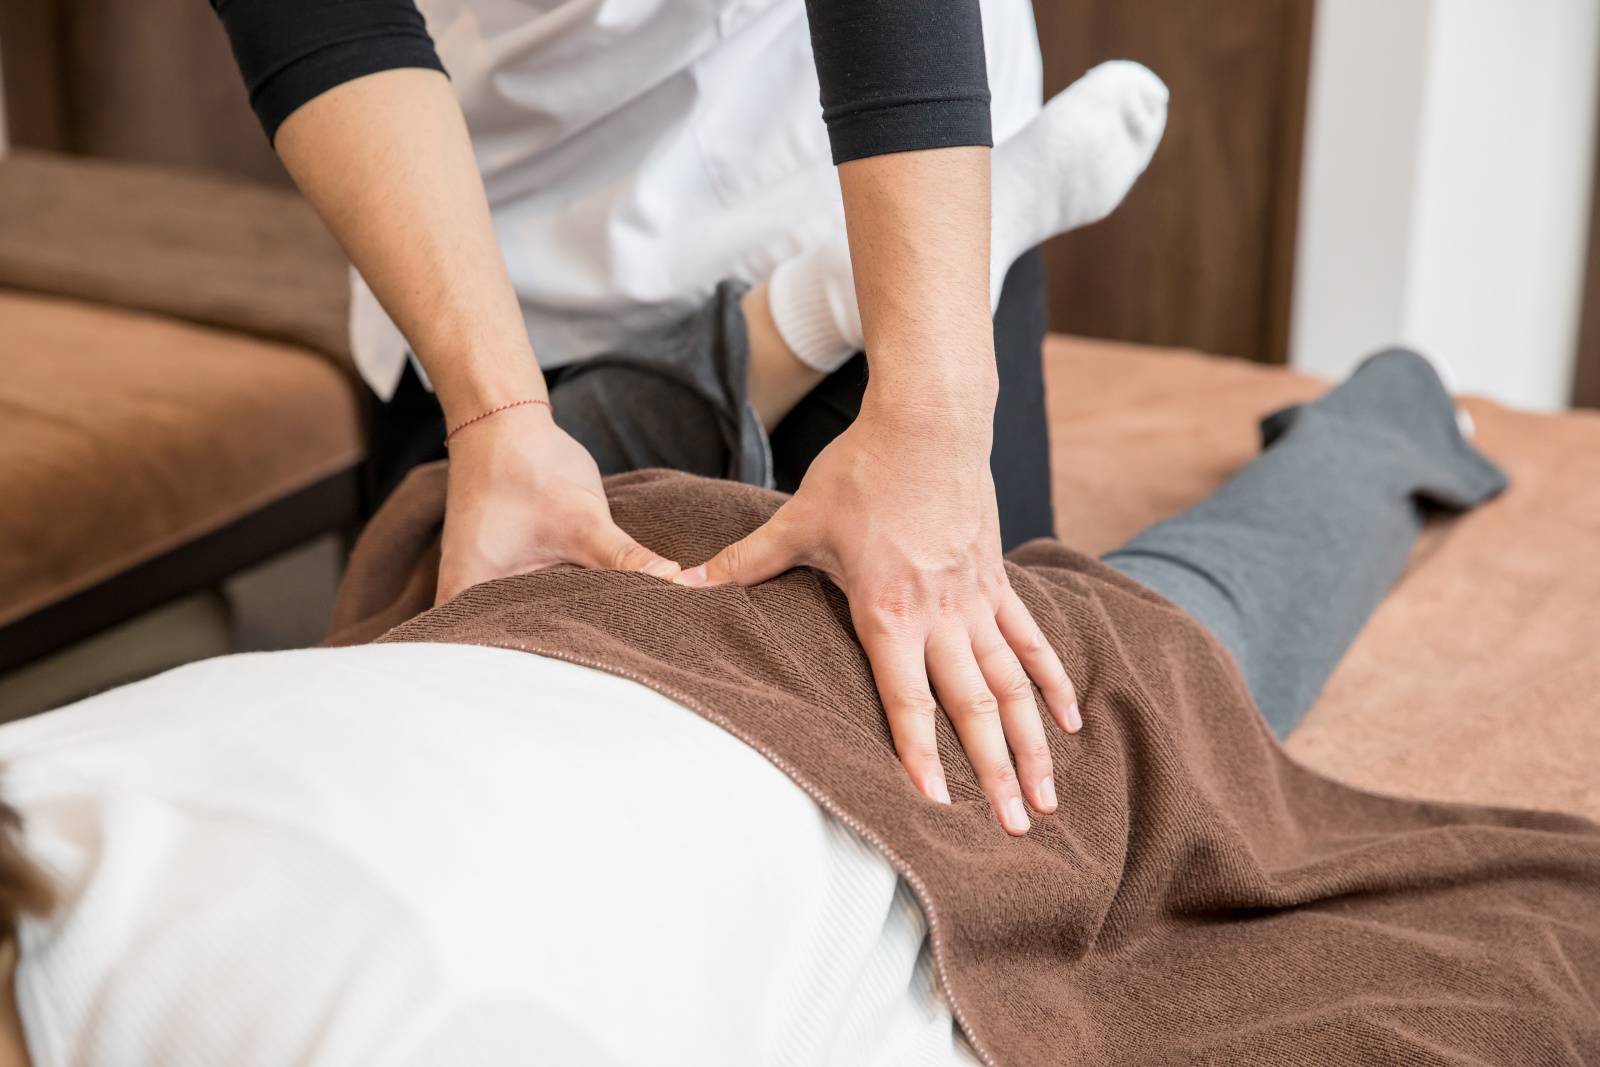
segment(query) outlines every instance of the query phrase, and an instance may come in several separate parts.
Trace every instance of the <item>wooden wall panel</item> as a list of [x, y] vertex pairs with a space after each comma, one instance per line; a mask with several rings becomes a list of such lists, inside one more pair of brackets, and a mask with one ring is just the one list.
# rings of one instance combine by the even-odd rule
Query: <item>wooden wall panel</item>
[[[1053, 328], [1088, 335], [1184, 346], [1266, 360], [1282, 360], [1286, 347], [1312, 0], [1035, 0], [1049, 92], [1054, 93], [1102, 59], [1140, 59], [1164, 78], [1174, 91], [1167, 135], [1155, 161], [1122, 209], [1107, 222], [1056, 241], [1048, 250]], [[0, 0], [0, 26], [13, 143], [126, 159], [194, 166], [282, 182], [286, 180], [249, 112], [220, 27], [203, 0]]]
[[1052, 328], [1082, 335], [1188, 347], [1275, 363], [1286, 359], [1314, 0], [1035, 0], [1044, 58], [1047, 94], [1055, 93], [1098, 62], [1114, 58], [1138, 59], [1160, 75], [1172, 90], [1168, 129], [1152, 166], [1112, 219], [1052, 242], [1047, 250]]
[[59, 21], [56, 0], [0, 0], [0, 67], [5, 79], [5, 100], [8, 137], [11, 143], [47, 149], [59, 149], [64, 124], [57, 28]]
[[196, 167], [282, 183], [288, 180], [251, 113], [221, 25], [203, 0], [0, 0], [0, 30], [9, 127], [13, 144], [125, 160]]

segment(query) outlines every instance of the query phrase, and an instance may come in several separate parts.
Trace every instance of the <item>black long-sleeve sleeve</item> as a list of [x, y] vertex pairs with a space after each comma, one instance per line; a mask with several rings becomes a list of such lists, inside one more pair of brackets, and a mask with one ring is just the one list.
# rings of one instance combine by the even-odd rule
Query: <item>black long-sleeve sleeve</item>
[[345, 82], [387, 69], [408, 67], [445, 71], [414, 0], [210, 0], [228, 35], [255, 113], [271, 140], [283, 121], [304, 103]]
[[[835, 162], [909, 150], [993, 143], [979, 0], [806, 0], [824, 113]], [[257, 115], [270, 139], [287, 116], [312, 98], [354, 78], [391, 68], [419, 67], [444, 71], [414, 0], [210, 0], [226, 29]]]
[[866, 157], [921, 149], [992, 144], [990, 102], [979, 0], [806, 0], [820, 93], [835, 164]]

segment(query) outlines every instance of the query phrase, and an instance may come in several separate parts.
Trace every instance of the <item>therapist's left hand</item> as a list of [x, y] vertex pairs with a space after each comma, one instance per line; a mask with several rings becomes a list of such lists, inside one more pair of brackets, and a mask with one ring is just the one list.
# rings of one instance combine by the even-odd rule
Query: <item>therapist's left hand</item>
[[1054, 812], [1057, 803], [1046, 731], [1030, 682], [1038, 685], [1056, 725], [1071, 733], [1082, 727], [1074, 689], [1056, 654], [1008, 582], [1002, 559], [995, 492], [988, 462], [991, 430], [987, 416], [961, 415], [973, 405], [940, 411], [904, 402], [881, 406], [869, 386], [860, 418], [817, 456], [797, 491], [765, 525], [679, 579], [691, 587], [729, 582], [750, 586], [797, 566], [810, 565], [824, 572], [847, 594], [856, 631], [869, 657], [899, 756], [916, 787], [933, 801], [950, 802], [935, 739], [935, 717], [943, 705], [1001, 825], [1013, 835], [1025, 834], [1030, 824], [1023, 797], [1039, 812]]

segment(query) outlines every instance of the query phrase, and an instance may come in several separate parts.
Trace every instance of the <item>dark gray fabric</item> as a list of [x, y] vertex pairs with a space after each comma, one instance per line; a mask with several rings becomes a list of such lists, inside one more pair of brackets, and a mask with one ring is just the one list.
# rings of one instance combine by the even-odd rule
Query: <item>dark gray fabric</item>
[[1043, 367], [1043, 348], [1047, 327], [1047, 316], [1044, 255], [1037, 247], [1016, 260], [1006, 275], [993, 323], [999, 388], [995, 414], [991, 466], [999, 509], [1003, 548], [1007, 551], [1031, 539], [1055, 537], [1048, 420]]
[[[835, 163], [882, 154], [955, 146], [992, 144], [989, 94], [979, 0], [806, 0], [822, 105]], [[414, 67], [444, 71], [416, 0], [210, 0], [226, 31], [257, 116], [271, 141], [284, 120], [305, 103], [349, 80], [388, 69]], [[704, 17], [685, 4], [684, 19]]]
[[[1046, 315], [1043, 255], [1037, 247], [1020, 257], [1007, 273], [994, 319], [994, 339], [999, 390], [995, 412], [991, 470], [996, 490], [1003, 547], [1007, 552], [1029, 540], [1054, 536], [1048, 424], [1045, 405], [1042, 350], [1046, 329]], [[775, 428], [771, 436], [778, 490], [793, 492], [817, 454], [853, 421], [860, 409], [869, 376], [865, 355], [859, 354], [822, 382]]]
[[[551, 395], [556, 421], [594, 455], [603, 475], [660, 467], [793, 492], [816, 455], [857, 417], [867, 381], [866, 359], [860, 354], [817, 386], [767, 437], [747, 400], [748, 340], [740, 300], [745, 288], [725, 282], [703, 308], [668, 328], [627, 342], [626, 349], [567, 367], [555, 375]], [[1045, 327], [1042, 258], [1036, 249], [1021, 258], [1008, 274], [994, 325], [999, 389], [991, 466], [996, 487], [1004, 549], [1053, 533], [1047, 423], [1044, 405], [1042, 345]]]
[[423, 17], [413, 0], [210, 0], [223, 24], [255, 112], [270, 142], [284, 120], [302, 105], [347, 81], [389, 69], [416, 68], [444, 71]]
[[834, 164], [890, 153], [958, 146], [992, 145], [990, 97], [979, 0], [807, 0], [806, 5], [824, 120], [827, 124]]
[[[766, 437], [746, 402], [747, 335], [740, 302], [744, 288], [730, 282], [719, 289], [704, 307], [657, 335], [628, 342], [627, 349], [546, 373], [558, 423], [591, 450], [604, 474], [659, 466], [794, 491], [814, 457], [858, 415], [867, 380], [866, 358], [858, 355], [823, 381]], [[1054, 534], [1042, 359], [1045, 313], [1042, 255], [1037, 248], [1022, 256], [1007, 273], [994, 323], [999, 392], [991, 467], [995, 483], [1004, 549]], [[393, 398], [385, 403], [366, 393], [368, 446], [364, 507], [370, 516], [414, 466], [444, 457], [444, 421], [437, 401], [408, 362]]]
[[1208, 499], [1190, 510], [1145, 531], [1103, 560], [1176, 604], [1207, 627], [1234, 656], [1259, 707], [1280, 739], [1299, 725], [1331, 673], [1382, 598], [1400, 577], [1430, 508], [1463, 511], [1502, 492], [1507, 480], [1457, 429], [1454, 405], [1431, 365], [1416, 353], [1393, 349], [1368, 359], [1341, 385], [1315, 402], [1278, 412], [1263, 422], [1264, 452]]
[[588, 450], [604, 475], [660, 467], [771, 488], [773, 483], [771, 454], [765, 431], [747, 399], [749, 342], [740, 301], [747, 287], [725, 281], [701, 309], [667, 328], [631, 340], [624, 351], [606, 353], [563, 369], [550, 395], [556, 422]]

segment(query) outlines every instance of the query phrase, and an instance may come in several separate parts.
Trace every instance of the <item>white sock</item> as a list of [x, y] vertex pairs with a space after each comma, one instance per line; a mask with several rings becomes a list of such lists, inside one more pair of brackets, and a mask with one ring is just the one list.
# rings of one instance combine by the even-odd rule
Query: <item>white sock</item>
[[[1164, 131], [1168, 91], [1158, 77], [1136, 62], [1114, 61], [1100, 65], [1050, 101], [1028, 125], [993, 151], [992, 163], [991, 310], [997, 305], [1004, 276], [1017, 258], [1046, 239], [1105, 218], [1115, 209], [1147, 166]], [[820, 372], [830, 374], [864, 346], [847, 243], [842, 235], [779, 265], [769, 281], [769, 301], [778, 332], [802, 362]]]

